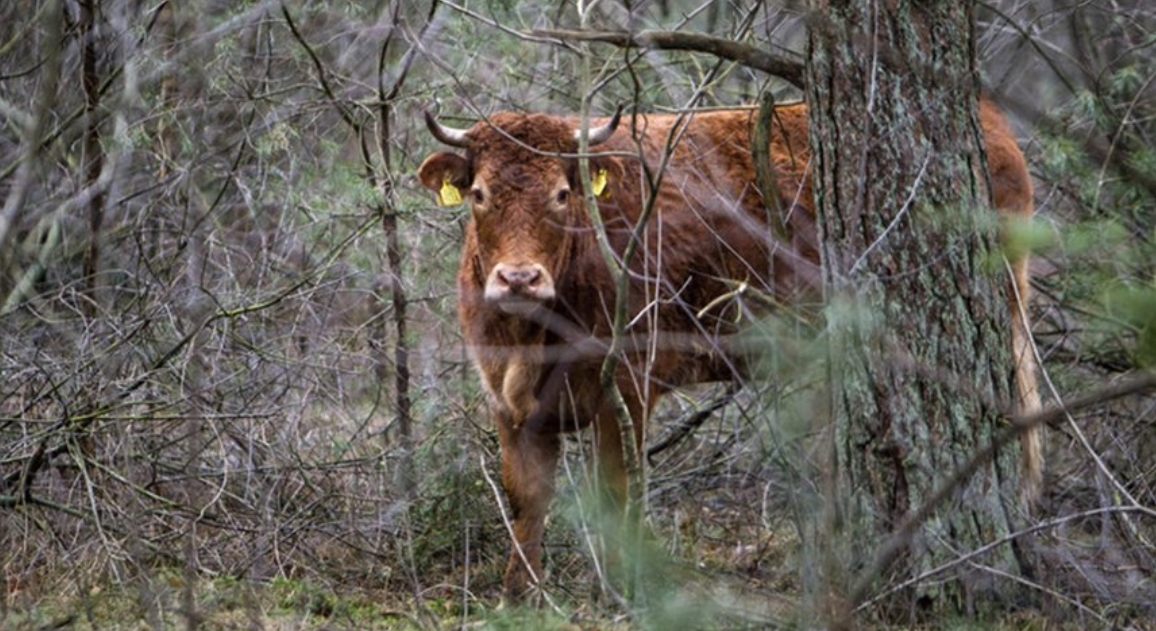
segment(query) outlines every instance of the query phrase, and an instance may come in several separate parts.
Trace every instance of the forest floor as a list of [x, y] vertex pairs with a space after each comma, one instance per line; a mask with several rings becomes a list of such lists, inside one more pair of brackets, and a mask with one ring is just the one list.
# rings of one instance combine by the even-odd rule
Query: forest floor
[[[11, 584], [7, 596], [0, 604], [0, 631], [126, 631], [222, 629], [328, 631], [351, 630], [468, 629], [538, 629], [546, 631], [627, 631], [637, 629], [789, 629], [818, 627], [799, 620], [795, 595], [779, 595], [768, 585], [745, 586], [738, 576], [724, 582], [716, 575], [698, 585], [688, 573], [689, 582], [655, 594], [647, 607], [636, 607], [629, 613], [603, 598], [589, 596], [590, 585], [557, 587], [539, 607], [505, 607], [492, 588], [479, 596], [447, 583], [435, 584], [418, 594], [380, 589], [359, 589], [315, 579], [279, 579], [259, 581], [189, 577], [181, 573], [161, 571], [116, 587], [95, 586], [54, 590], [42, 586], [36, 596]], [[1033, 611], [1020, 611], [998, 620], [940, 620], [917, 626], [878, 626], [864, 620], [861, 630], [909, 630], [1074, 631], [1085, 627], [1074, 623], [1060, 624]], [[1138, 631], [1156, 631], [1156, 623], [1133, 623], [1124, 627]]]

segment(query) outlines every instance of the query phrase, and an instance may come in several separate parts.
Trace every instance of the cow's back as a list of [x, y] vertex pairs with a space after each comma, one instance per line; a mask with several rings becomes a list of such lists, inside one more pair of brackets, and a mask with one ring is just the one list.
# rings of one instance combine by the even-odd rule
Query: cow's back
[[645, 232], [647, 247], [631, 259], [635, 282], [632, 317], [646, 308], [658, 308], [651, 318], [634, 317], [637, 330], [659, 328], [678, 338], [667, 345], [683, 351], [687, 346], [702, 348], [706, 343], [686, 336], [734, 333], [739, 310], [752, 303], [735, 290], [744, 282], [750, 289], [774, 294], [784, 302], [795, 302], [819, 286], [820, 278], [810, 189], [805, 106], [793, 105], [776, 108], [772, 129], [771, 150], [781, 215], [787, 221], [789, 243], [783, 243], [768, 224], [773, 205], [766, 205], [757, 185], [750, 147], [757, 114], [756, 108], [700, 112], [690, 115], [643, 115], [626, 119], [612, 138], [598, 147], [598, 151], [642, 156], [658, 184], [656, 192], [647, 181], [638, 158], [621, 158], [623, 184], [600, 203], [612, 242], [620, 253], [654, 192], [655, 196]]

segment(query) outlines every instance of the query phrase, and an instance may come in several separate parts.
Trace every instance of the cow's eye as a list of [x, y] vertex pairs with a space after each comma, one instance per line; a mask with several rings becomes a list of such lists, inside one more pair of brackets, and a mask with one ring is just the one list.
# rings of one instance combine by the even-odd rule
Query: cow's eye
[[481, 205], [485, 200], [485, 196], [483, 192], [480, 188], [473, 188], [470, 192], [472, 198], [472, 202], [477, 205]]
[[564, 188], [559, 190], [556, 194], [556, 203], [559, 205], [565, 205], [568, 203], [570, 194], [570, 189]]

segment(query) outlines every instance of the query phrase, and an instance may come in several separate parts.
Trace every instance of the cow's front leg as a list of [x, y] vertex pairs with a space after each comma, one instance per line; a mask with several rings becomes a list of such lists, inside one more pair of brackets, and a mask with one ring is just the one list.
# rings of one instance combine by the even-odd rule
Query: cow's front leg
[[[633, 578], [642, 567], [632, 564], [642, 559], [638, 552], [644, 533], [641, 506], [630, 503], [629, 490], [630, 479], [625, 464], [624, 447], [618, 413], [612, 401], [607, 398], [596, 417], [594, 424], [597, 462], [595, 495], [599, 498], [601, 532], [606, 539], [604, 566], [611, 584], [620, 589], [633, 590]], [[627, 411], [632, 418], [634, 447], [639, 458], [643, 457], [643, 433], [648, 409], [633, 392], [620, 385]], [[634, 480], [640, 484], [644, 480]]]
[[556, 432], [541, 432], [540, 423], [523, 423], [516, 426], [508, 415], [503, 415], [498, 424], [502, 464], [502, 479], [512, 513], [514, 539], [504, 581], [505, 599], [516, 603], [542, 576], [542, 540], [547, 511], [554, 492], [555, 471], [560, 451], [560, 441]]
[[[628, 474], [626, 470], [621, 431], [617, 410], [613, 402], [607, 397], [595, 418], [594, 427], [595, 434], [598, 487], [599, 495], [604, 498], [604, 509], [610, 511], [613, 518], [619, 519], [624, 515], [628, 500]], [[644, 429], [650, 406], [644, 404], [636, 394], [624, 385], [620, 385], [619, 389], [622, 394], [626, 409], [632, 420], [635, 454], [642, 458]]]

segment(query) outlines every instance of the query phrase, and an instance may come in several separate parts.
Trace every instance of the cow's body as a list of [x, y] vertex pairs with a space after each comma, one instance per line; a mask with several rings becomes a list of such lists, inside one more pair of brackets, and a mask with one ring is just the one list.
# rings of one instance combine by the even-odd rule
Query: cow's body
[[[443, 128], [430, 118], [431, 131], [444, 142], [468, 149], [465, 156], [438, 152], [424, 162], [418, 175], [425, 185], [453, 203], [455, 190], [472, 205], [458, 276], [460, 324], [487, 391], [500, 436], [503, 480], [514, 515], [515, 546], [506, 575], [506, 594], [516, 597], [540, 571], [541, 535], [554, 484], [561, 432], [594, 427], [604, 483], [620, 498], [625, 491], [621, 445], [612, 405], [600, 386], [599, 372], [611, 332], [616, 292], [585, 207], [576, 161], [578, 119], [536, 114], [501, 113], [464, 132]], [[645, 419], [660, 394], [683, 384], [733, 378], [741, 371], [742, 357], [728, 340], [745, 305], [740, 282], [785, 304], [816, 299], [821, 280], [809, 178], [806, 109], [801, 104], [776, 108], [770, 146], [782, 216], [786, 219], [787, 242], [775, 237], [755, 177], [749, 145], [756, 111], [747, 109], [698, 113], [692, 116], [644, 115], [614, 131], [617, 121], [597, 120], [590, 173], [607, 182], [597, 199], [613, 252], [621, 257], [652, 193], [642, 163], [659, 182], [640, 246], [632, 258], [625, 357], [616, 379], [634, 420], [639, 446]], [[1031, 186], [1024, 160], [1000, 112], [984, 101], [980, 109], [996, 204], [1003, 213], [1027, 217], [1032, 213]], [[1012, 325], [1020, 393], [1029, 408], [1036, 394], [1026, 326], [1019, 316]], [[1016, 290], [1023, 300], [1028, 295], [1026, 260], [1013, 261]], [[664, 165], [664, 147], [674, 146]], [[1032, 459], [1038, 448], [1025, 446]]]

